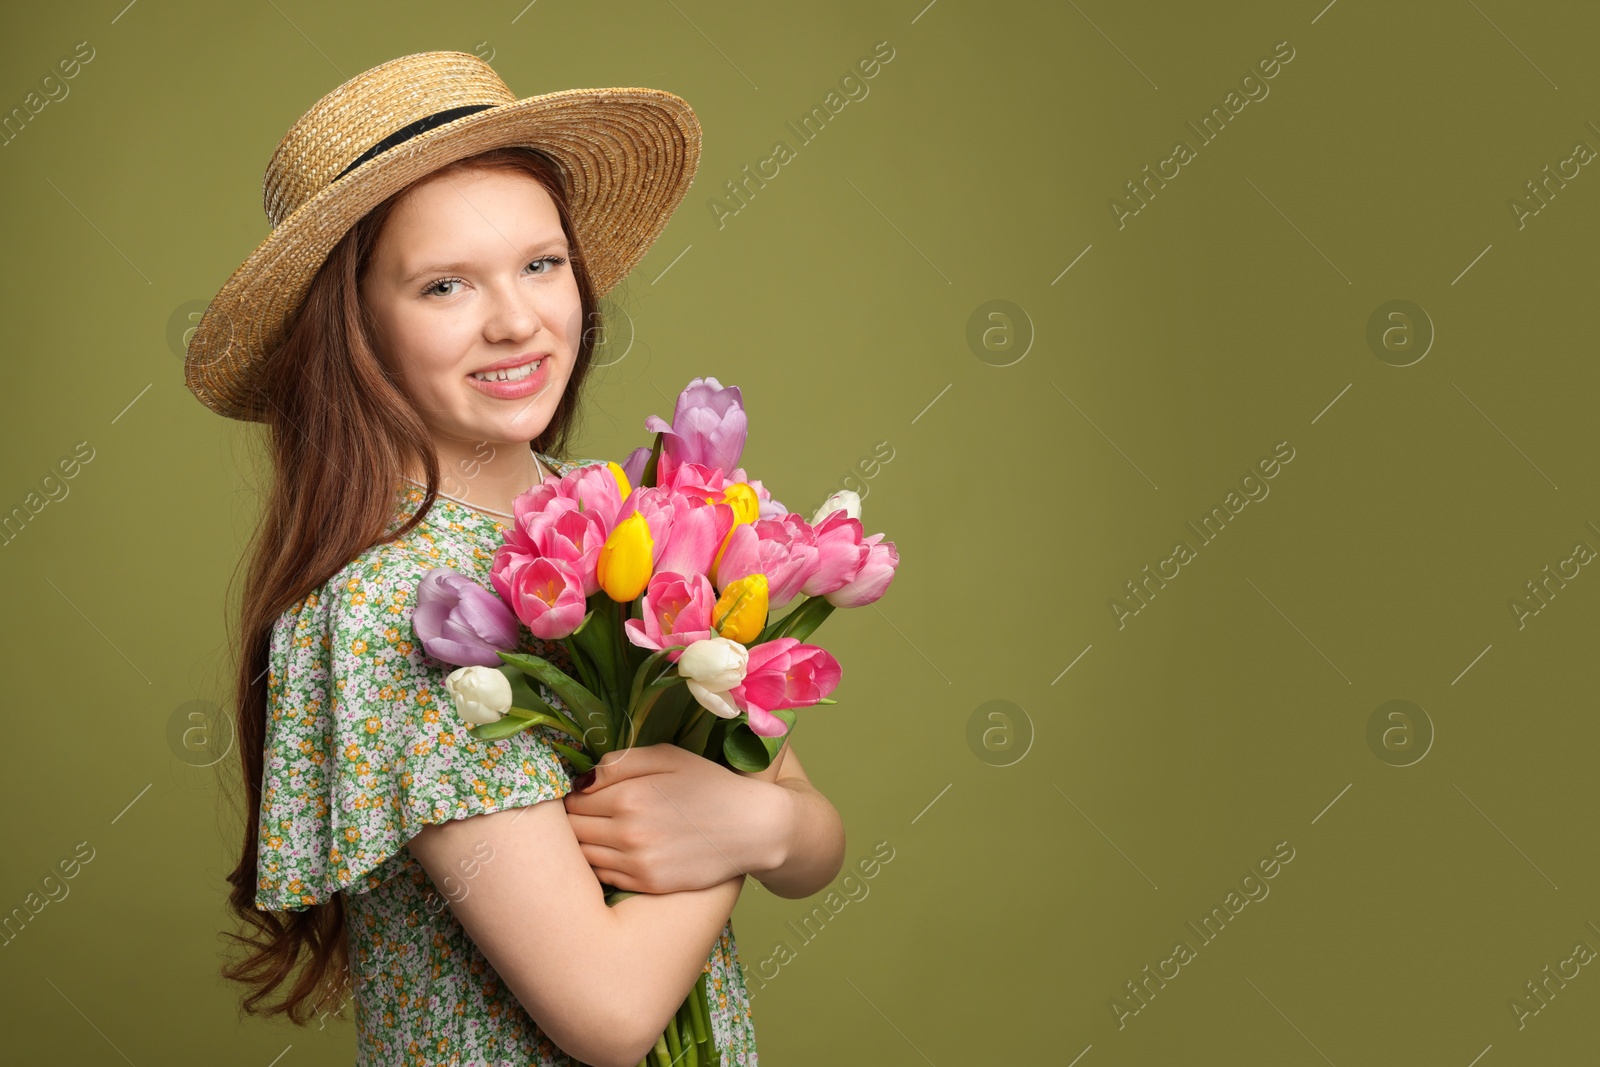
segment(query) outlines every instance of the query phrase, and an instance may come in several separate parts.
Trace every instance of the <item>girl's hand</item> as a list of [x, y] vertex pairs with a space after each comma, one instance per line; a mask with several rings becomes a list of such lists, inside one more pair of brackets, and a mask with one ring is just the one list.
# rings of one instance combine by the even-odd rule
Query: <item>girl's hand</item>
[[793, 793], [775, 783], [787, 746], [766, 770], [755, 774], [733, 771], [676, 745], [663, 743], [609, 753], [596, 765], [594, 782], [565, 796], [564, 803], [583, 855], [601, 881], [622, 890], [657, 894], [706, 888], [742, 875], [766, 871], [777, 865], [793, 816]]

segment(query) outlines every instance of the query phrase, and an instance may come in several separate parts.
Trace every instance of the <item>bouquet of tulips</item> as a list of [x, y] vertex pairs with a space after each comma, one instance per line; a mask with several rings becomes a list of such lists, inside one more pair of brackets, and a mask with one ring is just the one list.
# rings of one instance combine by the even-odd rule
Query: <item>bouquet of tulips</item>
[[[514, 503], [514, 518], [491, 562], [492, 592], [450, 568], [431, 569], [420, 582], [412, 627], [427, 654], [458, 667], [446, 680], [458, 713], [476, 737], [493, 741], [541, 724], [567, 735], [573, 744], [553, 744], [581, 773], [611, 750], [668, 742], [740, 771], [762, 772], [776, 756], [800, 708], [829, 703], [841, 666], [824, 648], [803, 642], [835, 608], [865, 605], [882, 597], [898, 566], [898, 551], [881, 533], [863, 537], [857, 493], [835, 492], [809, 520], [789, 511], [738, 465], [748, 432], [739, 388], [709, 377], [693, 379], [679, 396], [671, 425], [654, 414], [644, 422], [655, 441], [634, 451], [624, 464], [591, 464], [529, 490]], [[647, 1060], [700, 1067], [717, 1063], [703, 976]], [[517, 652], [520, 621], [536, 637], [561, 644], [577, 677], [539, 656]], [[633, 894], [608, 888], [608, 905]]]

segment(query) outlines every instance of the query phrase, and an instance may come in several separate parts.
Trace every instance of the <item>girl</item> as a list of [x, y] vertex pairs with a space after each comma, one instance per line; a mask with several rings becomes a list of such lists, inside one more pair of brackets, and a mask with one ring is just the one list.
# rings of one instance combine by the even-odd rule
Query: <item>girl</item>
[[[245, 1010], [305, 1023], [355, 998], [358, 1067], [407, 1064], [639, 1065], [703, 971], [707, 973], [713, 1035], [724, 1064], [757, 1064], [753, 1024], [729, 917], [748, 874], [784, 897], [809, 896], [839, 873], [845, 844], [839, 815], [811, 785], [791, 747], [762, 775], [741, 775], [670, 744], [614, 753], [576, 782], [544, 726], [488, 743], [466, 733], [443, 683], [452, 666], [426, 656], [409, 624], [421, 574], [445, 565], [488, 586], [489, 561], [521, 492], [591, 461], [566, 456], [599, 320], [596, 302], [637, 264], [687, 191], [699, 157], [700, 129], [687, 103], [649, 89], [570, 90], [517, 101], [487, 64], [464, 52], [405, 56], [361, 74], [324, 97], [291, 128], [269, 163], [263, 190], [272, 233], [212, 300], [187, 349], [186, 384], [212, 411], [269, 426], [273, 476], [242, 595], [237, 720], [247, 810], [243, 854], [230, 880], [244, 954], [222, 972], [249, 987]], [[571, 670], [563, 648], [522, 630], [521, 648]], [[641, 893], [606, 907], [600, 882]]]

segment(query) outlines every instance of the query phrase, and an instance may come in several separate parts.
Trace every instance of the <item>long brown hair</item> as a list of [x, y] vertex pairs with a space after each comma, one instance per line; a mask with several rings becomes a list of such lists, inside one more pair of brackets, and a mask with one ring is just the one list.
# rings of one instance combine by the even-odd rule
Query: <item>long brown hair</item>
[[[328, 1005], [342, 1005], [351, 989], [342, 892], [300, 913], [256, 910], [258, 841], [267, 705], [266, 675], [271, 633], [277, 619], [372, 545], [401, 537], [421, 521], [436, 500], [441, 473], [427, 426], [372, 347], [372, 322], [357, 294], [385, 221], [414, 183], [374, 208], [343, 237], [320, 268], [279, 349], [263, 370], [273, 478], [254, 536], [243, 559], [249, 566], [238, 615], [235, 721], [242, 779], [243, 850], [230, 881], [229, 904], [244, 933], [224, 932], [245, 954], [224, 964], [221, 975], [248, 987], [241, 1006], [249, 1015], [283, 1015], [302, 1026]], [[558, 209], [580, 298], [583, 328], [573, 369], [548, 426], [530, 445], [541, 452], [564, 460], [600, 322], [598, 302], [571, 223], [559, 165], [535, 149], [508, 146], [460, 160], [432, 172], [419, 182], [461, 172], [495, 170], [527, 175], [544, 187]], [[413, 459], [426, 471], [427, 493], [420, 509], [388, 538], [384, 531], [395, 515], [396, 487]], [[304, 959], [300, 974], [277, 1003], [265, 1003]]]

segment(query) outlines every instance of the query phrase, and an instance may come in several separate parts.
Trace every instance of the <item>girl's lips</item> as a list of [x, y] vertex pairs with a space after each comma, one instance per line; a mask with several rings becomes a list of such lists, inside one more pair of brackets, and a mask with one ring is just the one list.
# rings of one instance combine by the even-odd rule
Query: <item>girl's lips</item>
[[516, 399], [532, 395], [540, 391], [548, 385], [550, 380], [550, 357], [546, 356], [540, 362], [534, 372], [521, 380], [511, 381], [486, 381], [469, 374], [466, 378], [472, 386], [490, 396], [502, 399]]

